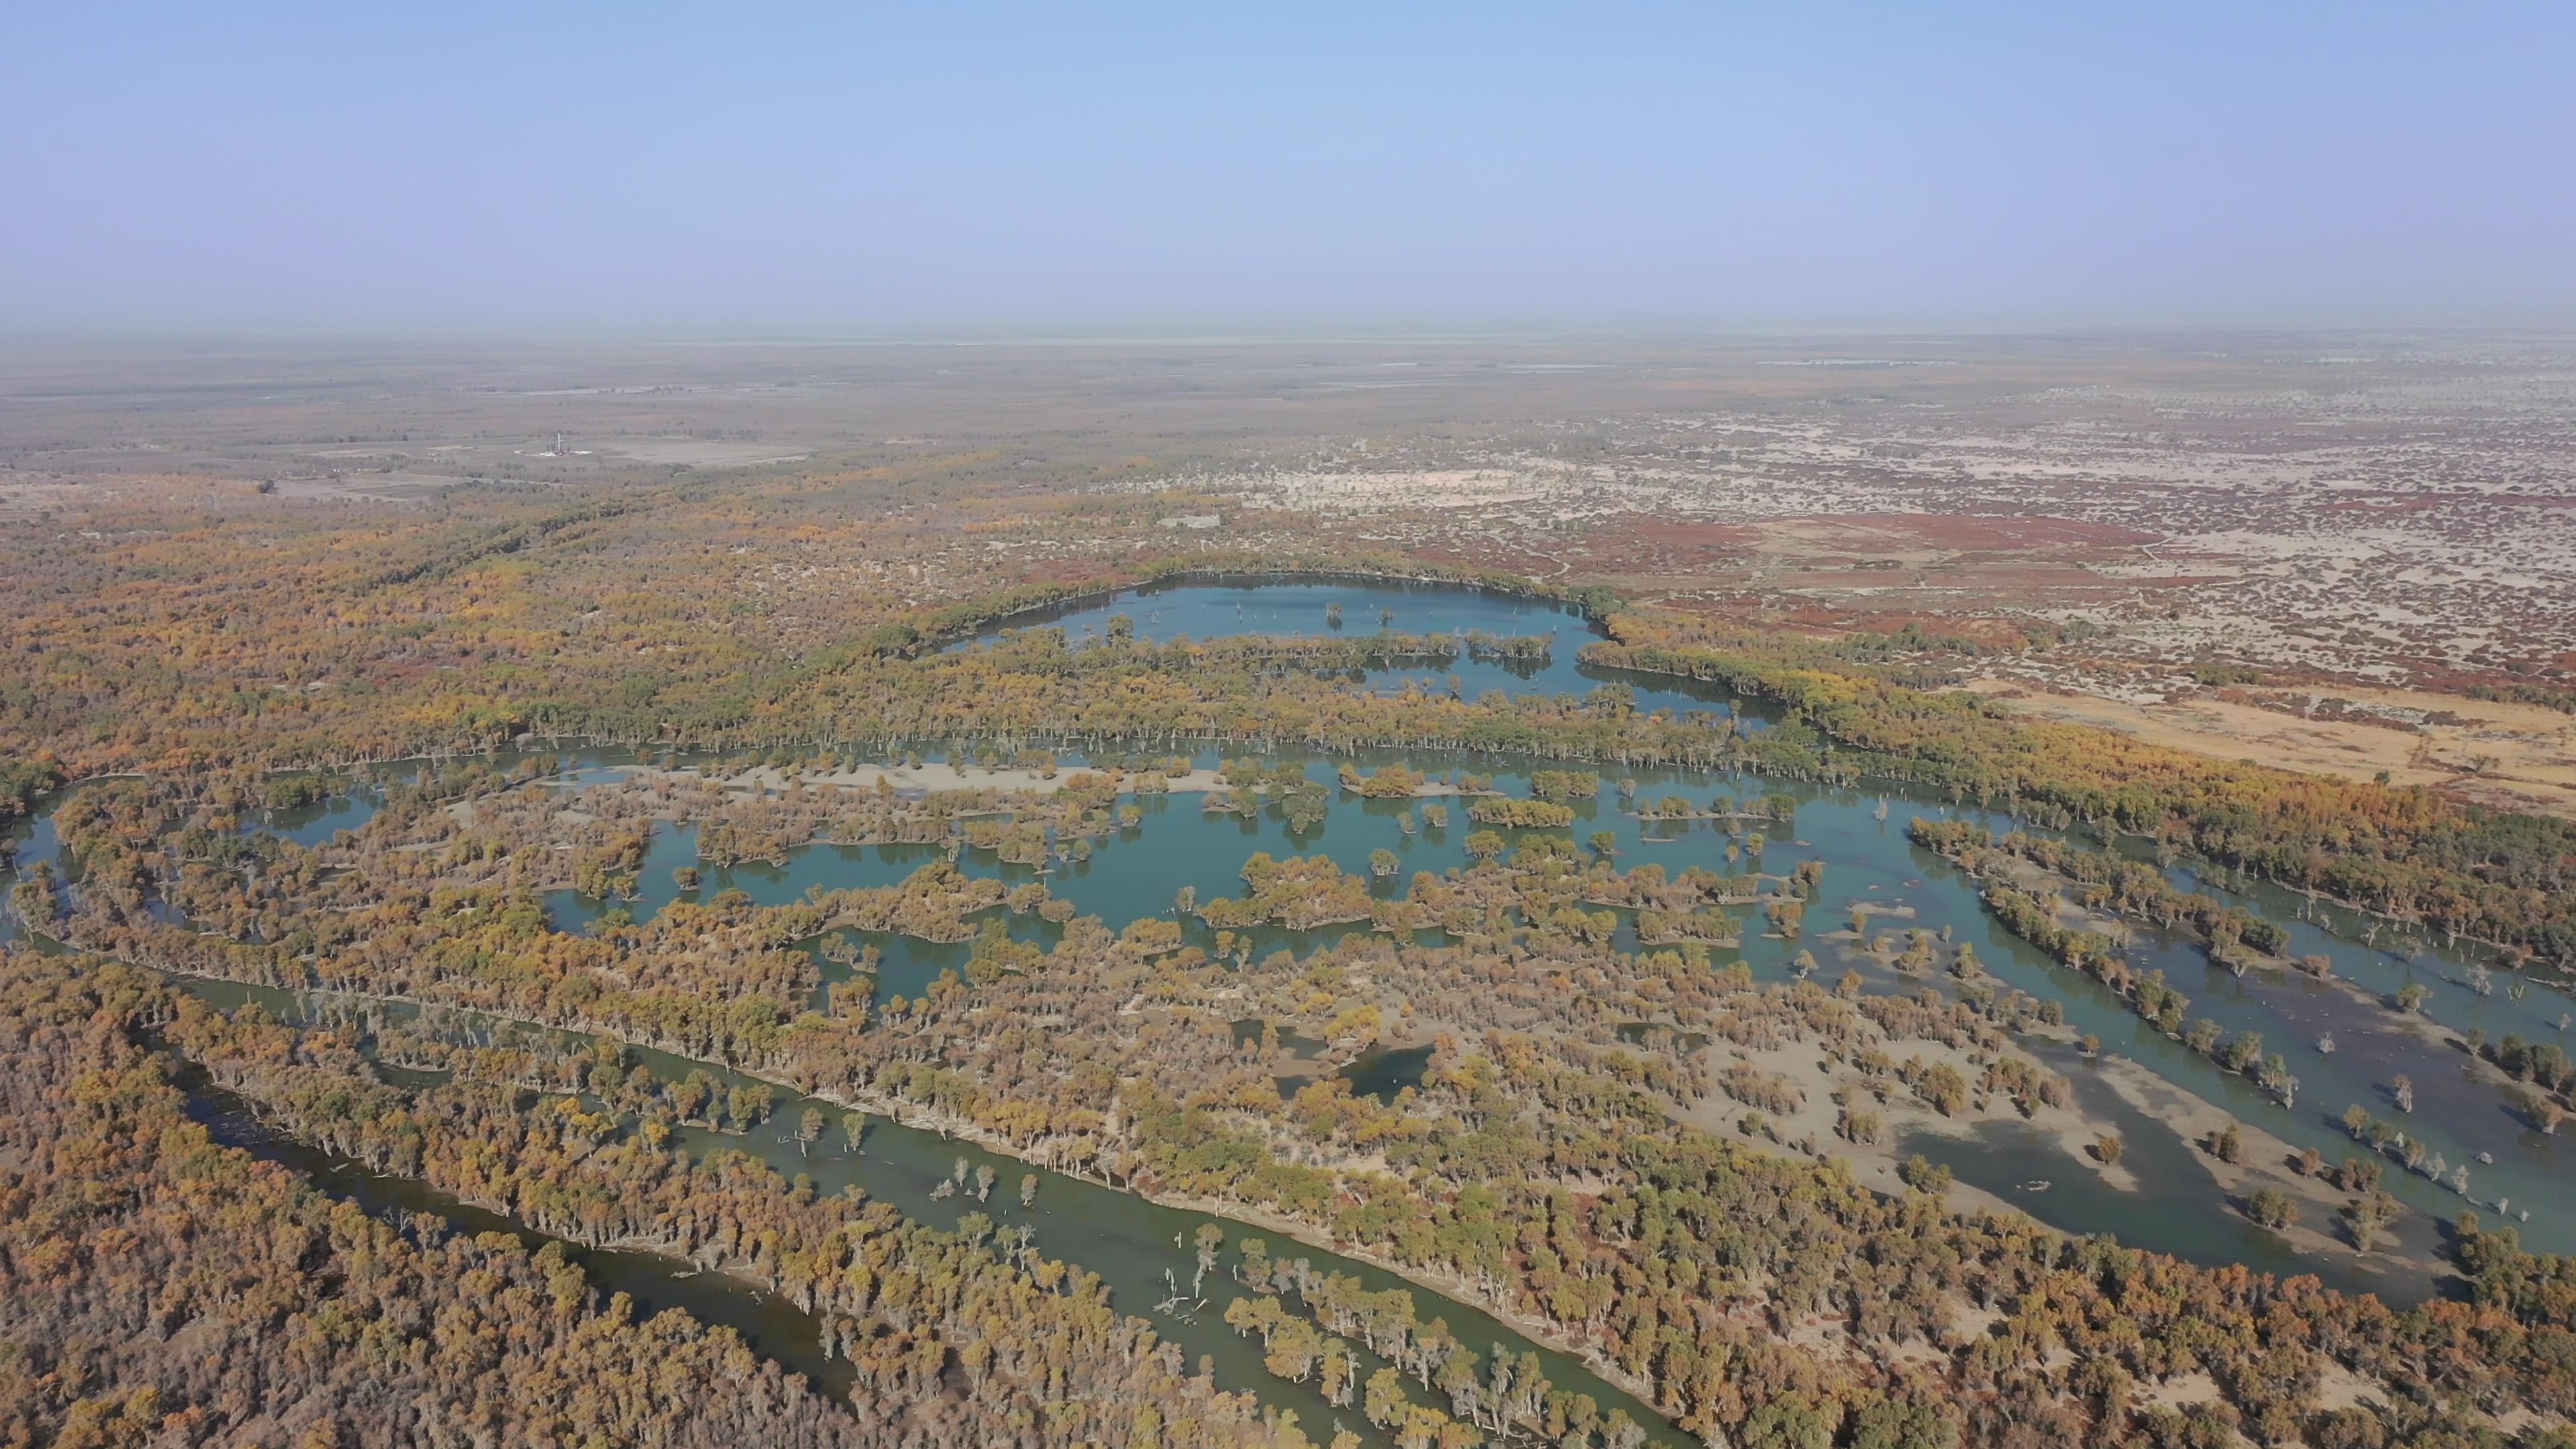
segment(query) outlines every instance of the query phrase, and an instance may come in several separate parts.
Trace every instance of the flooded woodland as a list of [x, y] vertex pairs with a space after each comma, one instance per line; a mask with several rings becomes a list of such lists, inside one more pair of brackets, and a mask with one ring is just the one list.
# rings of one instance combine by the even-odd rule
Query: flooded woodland
[[[953, 871], [964, 896], [949, 929], [837, 922], [784, 943], [811, 961], [806, 1012], [892, 1018], [973, 996], [1000, 971], [1031, 970], [1085, 923], [1242, 968], [1395, 935], [1430, 948], [1466, 926], [1382, 910], [1432, 881], [1467, 878], [1503, 849], [1488, 801], [1548, 807], [1492, 813], [1526, 850], [1535, 834], [1566, 856], [1748, 882], [1729, 931], [1695, 929], [1651, 907], [1610, 905], [1577, 929], [1630, 956], [1685, 945], [1692, 970], [1731, 973], [1741, 991], [1832, 983], [1843, 1000], [1920, 999], [2008, 1023], [1957, 1063], [2021, 1110], [1843, 1111], [1823, 1133], [1789, 1126], [1836, 1082], [1832, 1064], [1710, 1035], [1707, 1021], [1569, 1019], [1596, 1049], [1635, 1048], [1694, 1080], [1674, 1108], [1692, 1123], [1757, 1146], [1844, 1162], [1860, 1190], [1896, 1198], [1928, 1181], [1959, 1209], [2009, 1215], [2214, 1267], [2237, 1265], [2407, 1304], [2461, 1291], [2442, 1264], [2445, 1221], [2472, 1207], [2514, 1224], [2531, 1249], [2576, 1249], [2566, 1142], [2473, 1042], [2562, 1042], [2576, 1000], [2458, 946], [2133, 839], [2024, 820], [1937, 793], [1654, 765], [1573, 766], [1496, 751], [1235, 749], [1090, 752], [1065, 739], [1039, 753], [936, 740], [886, 740], [815, 766], [532, 742], [495, 759], [563, 810], [677, 781], [755, 803], [811, 789], [882, 798], [947, 791], [1068, 789], [1118, 768], [1154, 786], [1100, 787], [1108, 828], [979, 836], [970, 810], [915, 842], [736, 847], [742, 821], [626, 807], [633, 835], [610, 870], [542, 891], [543, 930], [584, 938], [649, 929], [666, 911], [813, 905]], [[1646, 1384], [1554, 1324], [1377, 1253], [1340, 1254], [1282, 1215], [1139, 1189], [1102, 1162], [1058, 1171], [941, 1112], [812, 1096], [757, 1064], [628, 1043], [618, 1060], [647, 1079], [763, 1094], [750, 1120], [672, 1122], [659, 1145], [687, 1154], [748, 1153], [805, 1193], [890, 1203], [907, 1220], [1019, 1245], [1095, 1276], [1113, 1302], [1235, 1389], [1371, 1441], [1386, 1429], [1331, 1385], [1408, 1367], [1402, 1349], [1354, 1330], [1348, 1295], [1403, 1295], [1410, 1319], [1506, 1370], [1518, 1358], [1660, 1443], [1687, 1437], [1640, 1395]], [[1229, 582], [1124, 594], [1006, 621], [951, 652], [1000, 648], [1047, 630], [1075, 651], [1109, 640], [1352, 639], [1386, 631], [1456, 640], [1440, 658], [1347, 669], [1341, 686], [1381, 694], [1554, 696], [1758, 733], [1778, 717], [1720, 687], [1581, 663], [1592, 630], [1574, 607], [1497, 593], [1370, 584]], [[2249, 968], [2195, 933], [2071, 909], [2114, 941], [2125, 966], [2189, 996], [2187, 1032], [2006, 926], [1958, 862], [1916, 841], [1915, 821], [2102, 851], [2278, 929], [2280, 939]], [[1216, 1047], [1264, 1073], [1282, 1099], [1406, 1104], [1462, 1050], [1433, 1005], [1390, 1001], [1361, 1020], [1225, 1018]], [[732, 1328], [760, 1353], [835, 1394], [850, 1389], [816, 1316], [750, 1279], [655, 1252], [573, 1242], [572, 1258], [601, 1289]], [[598, 1036], [395, 994], [229, 981], [183, 966], [171, 978], [210, 1004], [368, 1041], [390, 1027], [475, 1048], [592, 1049]], [[269, 1124], [259, 1104], [201, 1082], [190, 1102], [213, 1129], [379, 1215], [435, 1214], [462, 1230], [548, 1235], [430, 1185], [339, 1158]], [[319, 873], [349, 868], [389, 795], [459, 762], [379, 766], [239, 818], [239, 832], [293, 844]], [[55, 819], [96, 782], [54, 796], [18, 831], [13, 868], [67, 918], [84, 884]], [[1273, 1326], [1244, 1327], [1281, 1284], [1295, 1312], [1351, 1338], [1347, 1366], [1282, 1375]], [[2396, 1207], [2369, 1252], [2333, 1227], [2344, 1184], [2318, 1174], [2359, 1157]], [[2401, 1123], [2401, 1145], [2365, 1143], [2348, 1113]], [[2258, 1222], [2258, 1191], [2292, 1203], [2304, 1228]], [[1254, 877], [1282, 860], [1334, 870], [1270, 887]], [[1993, 1077], [2002, 1060], [2050, 1083], [2032, 1099]], [[158, 924], [195, 929], [171, 901], [147, 891]], [[385, 1061], [385, 1079], [435, 1084], [441, 1073]], [[1221, 915], [1252, 881], [1263, 910]], [[1440, 1397], [1424, 1372], [1404, 1381], [1416, 1397]]]

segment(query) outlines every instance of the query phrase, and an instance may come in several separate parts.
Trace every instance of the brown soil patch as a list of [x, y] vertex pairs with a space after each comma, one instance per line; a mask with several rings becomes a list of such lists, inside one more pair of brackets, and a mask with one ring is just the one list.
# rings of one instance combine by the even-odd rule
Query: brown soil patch
[[2265, 691], [2259, 696], [2276, 708], [2200, 695], [2154, 703], [2133, 703], [2074, 693], [2038, 693], [2004, 681], [1979, 680], [1966, 688], [1996, 698], [2018, 713], [2106, 728], [2200, 754], [2364, 781], [2385, 770], [2393, 784], [2428, 786], [2455, 798], [2511, 810], [2576, 819], [2576, 717], [2533, 706], [2399, 690], [2342, 688], [2316, 692], [2375, 709], [2412, 711], [2438, 717], [2418, 726], [2348, 717], [2309, 718], [2281, 707], [2305, 703], [2308, 692]]
[[1985, 552], [2024, 552], [2046, 549], [2127, 547], [2156, 542], [2160, 536], [2114, 524], [2040, 515], [1857, 515], [1836, 521], [1893, 537], [1912, 538], [1925, 545], [1946, 550]]

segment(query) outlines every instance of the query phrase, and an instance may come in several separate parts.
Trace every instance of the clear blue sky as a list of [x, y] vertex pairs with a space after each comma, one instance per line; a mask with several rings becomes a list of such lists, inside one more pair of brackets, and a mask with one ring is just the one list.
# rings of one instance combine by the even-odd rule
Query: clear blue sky
[[1694, 323], [2289, 320], [2566, 321], [2576, 310], [2576, 4], [1716, 5], [1194, 6], [89, 5], [0, 4], [0, 327], [788, 327], [1162, 318], [1663, 321]]

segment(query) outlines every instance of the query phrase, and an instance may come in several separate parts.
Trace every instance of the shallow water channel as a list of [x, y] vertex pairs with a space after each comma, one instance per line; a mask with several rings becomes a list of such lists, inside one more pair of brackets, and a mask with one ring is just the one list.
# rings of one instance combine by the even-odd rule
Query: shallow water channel
[[[1235, 1298], [1253, 1296], [1230, 1277], [1246, 1237], [1261, 1239], [1273, 1260], [1307, 1259], [1317, 1274], [1356, 1275], [1372, 1293], [1401, 1288], [1413, 1295], [1419, 1322], [1443, 1321], [1462, 1344], [1483, 1356], [1497, 1343], [1515, 1354], [1536, 1351], [1556, 1388], [1590, 1393], [1606, 1411], [1620, 1407], [1664, 1443], [1685, 1443], [1644, 1403], [1478, 1309], [1409, 1283], [1384, 1269], [1216, 1215], [1163, 1206], [1127, 1192], [1033, 1166], [973, 1144], [871, 1115], [855, 1152], [838, 1125], [846, 1109], [770, 1083], [776, 1103], [770, 1120], [744, 1134], [681, 1127], [671, 1145], [701, 1157], [726, 1150], [752, 1153], [791, 1181], [802, 1174], [826, 1197], [852, 1184], [926, 1225], [948, 1230], [970, 1212], [991, 1218], [998, 1237], [1028, 1226], [1038, 1250], [1100, 1277], [1121, 1311], [1145, 1317], [1164, 1338], [1183, 1346], [1192, 1364], [1213, 1358], [1218, 1384], [1297, 1411], [1312, 1438], [1328, 1440], [1334, 1420], [1377, 1441], [1357, 1409], [1334, 1410], [1314, 1388], [1271, 1377], [1262, 1366], [1262, 1342], [1224, 1326], [1223, 1311]], [[731, 1325], [765, 1355], [828, 1385], [846, 1382], [846, 1366], [822, 1363], [815, 1323], [792, 1305], [747, 1283], [655, 1254], [574, 1248], [604, 1290], [630, 1292], [649, 1307], [684, 1307], [706, 1321]], [[410, 1181], [380, 1177], [265, 1133], [235, 1104], [204, 1098], [233, 1136], [314, 1175], [321, 1187], [375, 1209], [434, 1212], [467, 1231], [508, 1230], [534, 1243], [543, 1236]], [[254, 1003], [284, 1020], [299, 1020], [327, 1002], [405, 1016], [412, 1008], [371, 998], [304, 995], [228, 982], [173, 977], [175, 984], [227, 1011]], [[1156, 1306], [1193, 1279], [1196, 1231], [1212, 1222], [1225, 1232], [1225, 1250], [1191, 1306], [1171, 1312]], [[628, 1048], [629, 1060], [671, 1080], [702, 1070], [728, 1086], [753, 1084], [752, 1077], [651, 1049]], [[447, 1011], [448, 1022], [473, 1022], [490, 1037], [540, 1033], [578, 1044], [588, 1037]], [[817, 1142], [799, 1142], [791, 1127], [808, 1105], [822, 1110], [829, 1126]], [[990, 1196], [979, 1200], [972, 1190], [980, 1167], [994, 1174]], [[934, 1197], [944, 1183], [956, 1183], [962, 1161], [969, 1190]], [[1367, 1375], [1383, 1364], [1355, 1342]], [[1025, 1208], [1018, 1197], [1024, 1176], [1038, 1179]], [[1407, 1380], [1417, 1399], [1439, 1402]]]

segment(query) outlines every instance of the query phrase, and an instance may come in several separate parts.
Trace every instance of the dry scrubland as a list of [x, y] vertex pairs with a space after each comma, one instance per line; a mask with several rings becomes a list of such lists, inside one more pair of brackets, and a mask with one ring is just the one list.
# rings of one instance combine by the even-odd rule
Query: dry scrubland
[[[2576, 342], [2553, 337], [2167, 335], [2149, 338], [1781, 339], [1715, 343], [1548, 341], [1014, 344], [447, 351], [264, 349], [0, 354], [0, 513], [66, 552], [171, 527], [171, 504], [300, 525], [316, 506], [466, 513], [491, 494], [724, 477], [726, 495], [688, 540], [647, 540], [722, 602], [720, 627], [769, 649], [807, 644], [855, 605], [923, 606], [1006, 582], [1065, 576], [1173, 538], [1274, 550], [1355, 545], [1611, 584], [1673, 607], [1821, 632], [1918, 626], [1978, 641], [1961, 674], [2030, 708], [2295, 767], [2393, 776], [2527, 809], [2576, 810], [2576, 754], [2559, 715], [2416, 694], [2576, 687]], [[1214, 512], [1217, 530], [1155, 529], [1156, 519]]]

